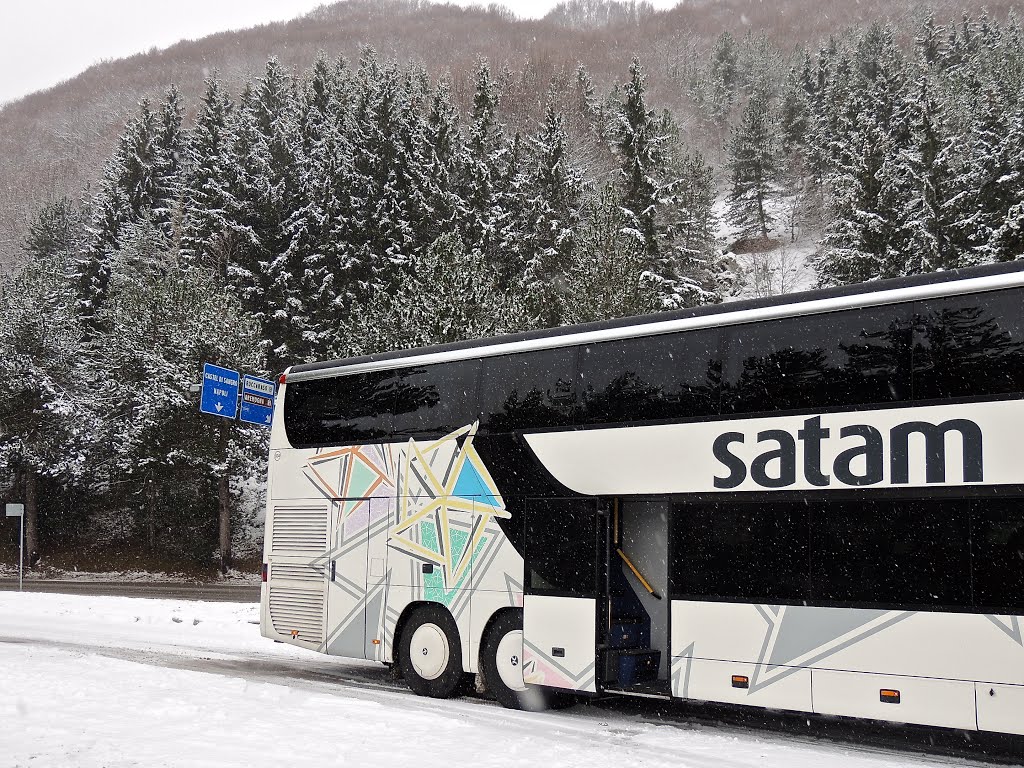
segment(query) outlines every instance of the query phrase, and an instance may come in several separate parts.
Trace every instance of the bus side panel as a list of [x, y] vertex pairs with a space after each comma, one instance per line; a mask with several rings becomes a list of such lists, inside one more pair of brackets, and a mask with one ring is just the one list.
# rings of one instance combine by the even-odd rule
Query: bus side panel
[[[812, 669], [811, 686], [815, 711], [967, 728], [964, 702], [974, 703], [974, 682], [1024, 687], [1024, 647], [1021, 617], [954, 613], [685, 601], [672, 601], [673, 695], [727, 702], [761, 704], [769, 691], [783, 686], [802, 670]], [[979, 725], [983, 728], [998, 726], [1013, 708], [1015, 687], [1005, 697], [989, 696], [983, 718], [979, 702]], [[728, 662], [736, 668], [717, 676], [710, 687], [703, 685], [705, 661]], [[909, 696], [898, 705], [880, 701], [881, 688], [891, 688]], [[738, 691], [733, 689], [732, 674], [749, 677], [749, 687]], [[796, 701], [768, 705], [810, 710]], [[938, 686], [932, 694], [931, 682], [961, 682], [961, 686]], [[822, 673], [855, 673], [854, 677]], [[926, 708], [913, 703], [929, 700]]]
[[596, 600], [592, 598], [577, 598], [527, 594], [524, 598], [524, 636], [523, 669], [525, 682], [572, 691], [596, 693]]
[[1003, 732], [1024, 735], [1024, 686], [1014, 686], [983, 683], [977, 683], [976, 687], [977, 717], [979, 730]]
[[[771, 670], [771, 678], [766, 678], [767, 669], [758, 666], [760, 647], [765, 641], [766, 622], [757, 606], [735, 603], [713, 603], [673, 601], [671, 605], [672, 696], [737, 704], [806, 711], [811, 711], [811, 683], [809, 671], [793, 667], [778, 667]], [[746, 679], [733, 681], [733, 676]]]
[[977, 729], [974, 683], [962, 681], [856, 673], [817, 669], [813, 671], [814, 709], [816, 713], [841, 715], [971, 730]]
[[330, 477], [327, 473], [335, 467], [310, 466], [310, 462], [316, 461], [318, 456], [329, 454], [328, 450], [282, 448], [272, 450], [270, 458], [270, 476], [272, 480], [271, 497], [277, 501], [314, 498], [329, 499], [336, 496], [332, 489], [323, 487], [328, 480], [332, 485], [336, 485], [337, 470]]

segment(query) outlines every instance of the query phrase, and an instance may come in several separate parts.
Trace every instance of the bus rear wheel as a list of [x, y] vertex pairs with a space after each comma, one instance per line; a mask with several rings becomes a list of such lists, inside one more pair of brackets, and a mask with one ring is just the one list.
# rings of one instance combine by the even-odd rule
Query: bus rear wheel
[[542, 711], [550, 706], [548, 694], [543, 690], [527, 686], [523, 678], [523, 624], [521, 611], [508, 611], [498, 617], [488, 632], [482, 649], [481, 668], [485, 686], [498, 702], [507, 708], [531, 711]]
[[424, 606], [415, 611], [402, 631], [399, 658], [399, 667], [405, 680], [416, 694], [436, 698], [448, 698], [456, 692], [463, 680], [461, 644], [457, 626], [449, 613], [442, 608], [434, 606]]

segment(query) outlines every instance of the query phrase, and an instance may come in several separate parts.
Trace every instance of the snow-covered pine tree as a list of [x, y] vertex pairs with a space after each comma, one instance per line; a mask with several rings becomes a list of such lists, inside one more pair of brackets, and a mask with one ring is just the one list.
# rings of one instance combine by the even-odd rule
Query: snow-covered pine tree
[[155, 150], [154, 165], [153, 200], [149, 215], [150, 219], [161, 227], [168, 236], [174, 236], [172, 227], [176, 204], [181, 196], [181, 171], [186, 158], [185, 144], [186, 136], [182, 128], [183, 107], [179, 90], [172, 84], [167, 90], [160, 107], [155, 128], [154, 145]]
[[1024, 97], [1020, 97], [1015, 107], [1001, 152], [1002, 164], [1008, 172], [996, 180], [1000, 192], [1005, 194], [1000, 196], [1007, 206], [1001, 222], [994, 230], [989, 240], [988, 251], [990, 258], [996, 261], [1010, 261], [1024, 259]]
[[287, 224], [290, 240], [286, 256], [281, 263], [294, 271], [291, 276], [292, 289], [301, 295], [299, 299], [289, 303], [291, 334], [291, 355], [294, 360], [307, 360], [332, 356], [337, 334], [336, 320], [344, 301], [344, 287], [341, 283], [344, 242], [339, 242], [335, 235], [346, 214], [351, 149], [342, 130], [351, 114], [340, 99], [338, 77], [347, 78], [347, 65], [341, 61], [338, 68], [332, 67], [323, 56], [319, 56], [302, 84], [297, 102], [297, 131], [300, 141], [295, 150], [298, 172], [297, 207], [292, 212]]
[[931, 93], [926, 79], [921, 79], [913, 92], [909, 93], [894, 117], [891, 132], [894, 150], [887, 158], [880, 172], [882, 205], [893, 211], [897, 229], [889, 246], [887, 273], [904, 275], [928, 272], [965, 265], [969, 263], [951, 248], [948, 225], [943, 216], [947, 191], [947, 175], [944, 156], [949, 150], [939, 132], [939, 108]]
[[849, 114], [853, 90], [853, 72], [848, 52], [833, 38], [819, 51], [817, 65], [813, 74], [813, 84], [810, 88], [810, 117], [807, 134], [807, 158], [809, 175], [812, 183], [819, 188], [823, 187], [826, 177], [834, 170], [837, 152], [845, 143], [847, 136], [840, 131], [853, 129], [854, 123], [853, 116]]
[[695, 84], [694, 91], [703, 113], [707, 114], [713, 123], [723, 129], [728, 122], [740, 83], [740, 47], [735, 38], [730, 32], [724, 31], [714, 42], [709, 56], [707, 74]]
[[940, 28], [936, 25], [934, 10], [928, 9], [918, 21], [918, 26], [914, 41], [918, 54], [923, 63], [929, 68], [935, 67], [939, 63], [941, 49]]
[[432, 94], [424, 128], [424, 170], [429, 183], [427, 203], [435, 228], [430, 243], [444, 232], [455, 229], [462, 230], [460, 219], [466, 205], [460, 194], [459, 187], [467, 152], [461, 132], [458, 112], [452, 100], [451, 83], [447, 77], [442, 77], [438, 81]]
[[283, 368], [290, 359], [290, 344], [293, 340], [289, 317], [302, 313], [288, 303], [299, 295], [286, 256], [290, 245], [289, 218], [298, 205], [298, 167], [295, 152], [298, 142], [293, 105], [295, 96], [292, 79], [277, 60], [271, 58], [254, 88], [246, 85], [230, 121], [231, 159], [223, 238], [227, 238], [232, 256], [228, 265], [228, 284], [259, 323], [265, 340], [273, 345], [268, 357], [271, 370]]
[[264, 336], [274, 344], [269, 356], [273, 370], [283, 369], [288, 363], [301, 358], [303, 322], [306, 312], [306, 301], [301, 284], [302, 264], [291, 249], [292, 236], [289, 225], [292, 214], [301, 206], [300, 185], [301, 170], [297, 151], [301, 141], [298, 134], [296, 82], [276, 58], [270, 58], [257, 85], [254, 105], [258, 136], [257, 151], [262, 155], [266, 172], [257, 202], [259, 236], [268, 262], [259, 264], [263, 272], [258, 282], [264, 288], [266, 305], [261, 319]]
[[713, 170], [700, 153], [696, 152], [682, 154], [674, 163], [674, 170], [677, 180], [672, 188], [671, 202], [666, 212], [678, 272], [689, 293], [685, 302], [687, 306], [718, 302], [720, 286], [716, 283], [723, 275], [718, 263], [717, 219], [713, 209], [716, 193]]
[[767, 239], [776, 218], [768, 203], [777, 195], [781, 171], [779, 157], [777, 120], [767, 92], [762, 89], [755, 89], [744, 108], [740, 122], [733, 130], [728, 146], [731, 187], [728, 197], [728, 220], [738, 229], [740, 236]]
[[827, 169], [828, 203], [832, 217], [823, 240], [824, 250], [815, 263], [822, 284], [842, 284], [900, 275], [906, 267], [900, 239], [903, 228], [899, 206], [886, 196], [891, 193], [900, 154], [909, 147], [912, 135], [905, 120], [896, 120], [901, 106], [906, 103], [906, 61], [894, 40], [892, 28], [877, 23], [868, 28], [854, 43], [848, 79], [843, 66], [841, 80], [828, 90], [825, 108], [829, 116], [820, 122], [834, 134], [827, 150]]
[[[43, 206], [34, 220], [30, 223], [24, 249], [30, 260], [46, 263], [49, 259], [58, 259], [66, 268], [69, 259], [74, 257], [85, 245], [85, 227], [87, 212], [78, 207], [69, 198], [64, 197]], [[66, 273], [61, 276], [67, 278]]]
[[625, 214], [626, 210], [615, 186], [607, 185], [600, 194], [586, 203], [570, 266], [565, 276], [562, 316], [565, 323], [575, 323], [651, 313], [663, 308], [660, 283], [648, 269], [649, 258], [641, 240], [628, 232], [630, 221]]
[[156, 139], [158, 121], [145, 98], [139, 105], [138, 114], [128, 122], [112, 157], [107, 163], [100, 189], [92, 202], [93, 219], [88, 229], [89, 237], [77, 267], [78, 279], [79, 307], [87, 335], [91, 336], [100, 331], [97, 318], [105, 300], [110, 276], [109, 255], [119, 246], [121, 234], [124, 227], [152, 209], [158, 194], [156, 187], [157, 168], [160, 162]]
[[533, 145], [517, 131], [507, 142], [504, 161], [498, 171], [494, 188], [492, 251], [500, 268], [499, 280], [511, 290], [521, 287], [528, 263], [535, 252], [538, 232], [531, 218], [531, 203], [534, 199], [532, 187], [533, 160], [532, 155]]
[[618, 109], [612, 117], [613, 125], [610, 131], [620, 162], [619, 176], [622, 202], [627, 222], [627, 231], [638, 240], [639, 246], [648, 256], [653, 267], [660, 254], [659, 234], [656, 217], [664, 190], [662, 184], [667, 158], [667, 137], [653, 110], [646, 104], [646, 77], [639, 60], [634, 58], [630, 67], [630, 79], [622, 89], [622, 97]]
[[[230, 499], [226, 494], [232, 474], [251, 467], [228, 466], [228, 457], [257, 456], [265, 447], [265, 436], [259, 428], [250, 429], [199, 415], [190, 386], [198, 380], [203, 362], [213, 362], [232, 369], [259, 372], [264, 370], [258, 326], [212, 272], [186, 263], [155, 224], [145, 219], [125, 226], [120, 247], [111, 255], [112, 271], [109, 298], [103, 309], [104, 326], [111, 329], [94, 364], [96, 370], [116, 371], [116, 376], [105, 376], [104, 443], [111, 450], [107, 462], [119, 492], [123, 520], [135, 540], [144, 542], [147, 547], [205, 562], [211, 551], [220, 550], [222, 568], [230, 565], [230, 524], [223, 516], [230, 511]], [[220, 526], [211, 525], [221, 515]]]
[[833, 218], [823, 239], [824, 250], [815, 263], [820, 282], [827, 285], [837, 285], [876, 279], [886, 272], [885, 266], [890, 244], [890, 213], [879, 209], [881, 190], [879, 174], [889, 149], [888, 135], [869, 112], [859, 120], [856, 134], [850, 137], [857, 142], [844, 148], [843, 157], [837, 160], [837, 168], [829, 176], [829, 207]]
[[498, 117], [499, 93], [486, 60], [481, 60], [476, 71], [474, 94], [466, 144], [466, 156], [461, 196], [465, 206], [463, 214], [467, 242], [470, 249], [479, 249], [490, 269], [494, 270], [500, 285], [507, 286], [516, 273], [517, 263], [501, 252], [495, 237], [498, 221], [507, 213], [498, 207], [496, 191], [507, 162], [507, 144], [504, 134], [504, 128]]
[[496, 292], [492, 275], [487, 269], [478, 252], [466, 249], [456, 233], [441, 235], [414, 262], [409, 281], [402, 288], [412, 312], [411, 328], [415, 331], [414, 341], [418, 346], [491, 336], [500, 330], [499, 321], [501, 298]]
[[76, 306], [75, 284], [68, 278], [77, 254], [79, 233], [75, 228], [76, 213], [65, 200], [45, 207], [32, 225], [28, 244], [29, 260], [15, 273], [0, 280], [0, 355], [5, 361], [0, 377], [0, 467], [13, 474], [26, 507], [26, 551], [41, 552], [40, 532], [46, 530], [48, 517], [52, 530], [58, 526], [58, 510], [44, 509], [38, 504], [43, 485], [67, 486], [89, 473], [91, 463], [86, 459], [93, 441], [94, 413], [90, 396], [91, 384], [80, 368], [82, 329]]
[[810, 56], [805, 50], [799, 53], [799, 63], [789, 70], [782, 92], [781, 104], [779, 110], [780, 150], [785, 157], [792, 157], [806, 151], [811, 111], [811, 100], [814, 95], [813, 68]]
[[532, 235], [531, 248], [523, 279], [523, 301], [534, 325], [551, 328], [561, 323], [566, 274], [570, 266], [578, 227], [583, 188], [581, 174], [572, 165], [567, 155], [567, 140], [561, 116], [556, 111], [554, 100], [549, 97], [543, 124], [531, 141], [533, 148], [532, 169], [527, 207], [528, 229]]
[[630, 81], [621, 88], [621, 95], [609, 115], [612, 121], [609, 132], [619, 165], [618, 196], [623, 208], [623, 235], [637, 239], [637, 247], [647, 254], [647, 265], [643, 283], [657, 292], [659, 307], [667, 309], [694, 305], [717, 300], [708, 266], [687, 250], [695, 244], [693, 240], [681, 245], [675, 239], [682, 231], [684, 241], [697, 233], [690, 225], [703, 220], [700, 211], [687, 211], [685, 206], [703, 195], [697, 188], [685, 189], [688, 183], [701, 183], [702, 174], [686, 177], [685, 163], [677, 168], [679, 151], [678, 128], [667, 110], [659, 117], [647, 106], [645, 75], [638, 59], [634, 59], [630, 68]]
[[225, 90], [218, 73], [214, 72], [205, 82], [205, 89], [194, 125], [187, 133], [185, 148], [185, 159], [182, 177], [181, 213], [182, 217], [179, 238], [181, 255], [193, 264], [211, 269], [226, 279], [229, 263], [232, 259], [232, 237], [225, 220], [228, 210], [234, 207], [230, 203], [230, 169], [232, 164], [230, 126], [233, 103]]

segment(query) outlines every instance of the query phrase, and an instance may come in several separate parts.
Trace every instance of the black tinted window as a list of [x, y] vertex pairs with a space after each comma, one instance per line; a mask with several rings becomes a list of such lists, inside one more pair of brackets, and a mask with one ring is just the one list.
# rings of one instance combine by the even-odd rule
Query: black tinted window
[[286, 387], [284, 416], [286, 433], [290, 442], [297, 446], [330, 446], [385, 439], [390, 433], [391, 415], [395, 394], [395, 378], [391, 372], [377, 372], [304, 381], [289, 382]]
[[576, 348], [567, 348], [524, 353], [483, 359], [482, 363], [481, 392], [482, 428], [492, 432], [506, 432], [524, 429], [564, 426], [572, 423], [576, 407], [574, 383]]
[[988, 499], [975, 501], [972, 525], [974, 580], [974, 604], [980, 609], [1018, 614], [1024, 613], [1024, 498]]
[[732, 327], [728, 335], [728, 350], [722, 395], [722, 412], [748, 412], [807, 409], [899, 401], [910, 398], [910, 352], [911, 334], [909, 308], [897, 306], [790, 318]]
[[891, 499], [848, 502], [827, 502], [816, 504], [812, 514], [811, 533], [812, 564], [811, 595], [813, 600], [827, 602], [954, 606], [970, 606], [971, 599], [969, 500], [897, 500]]
[[670, 587], [674, 597], [699, 597], [713, 599], [737, 599], [763, 601], [799, 601], [807, 598], [808, 561], [807, 548], [808, 535], [807, 510], [803, 503], [767, 504], [724, 502], [705, 504], [674, 504], [671, 523], [672, 557], [670, 568]]
[[719, 358], [719, 333], [715, 330], [701, 330], [684, 333], [600, 343], [584, 347], [581, 351], [580, 378], [585, 420], [589, 423], [628, 423], [633, 421], [677, 418], [682, 419], [717, 415], [721, 364]]
[[945, 298], [920, 303], [916, 307], [914, 346], [914, 396], [919, 399], [992, 395], [1024, 391], [1024, 291], [1011, 290]]
[[528, 593], [555, 593], [583, 597], [594, 596], [596, 585], [597, 518], [595, 502], [585, 499], [527, 499], [526, 504], [525, 524], [527, 588]]
[[438, 437], [477, 420], [479, 413], [477, 406], [478, 377], [480, 364], [477, 359], [403, 369], [396, 374], [394, 419], [393, 430], [396, 437]]

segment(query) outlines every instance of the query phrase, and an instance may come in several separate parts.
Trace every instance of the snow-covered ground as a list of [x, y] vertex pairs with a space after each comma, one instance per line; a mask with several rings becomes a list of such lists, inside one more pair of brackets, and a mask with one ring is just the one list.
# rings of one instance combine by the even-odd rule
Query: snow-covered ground
[[[786, 294], [814, 289], [818, 281], [812, 264], [820, 246], [819, 241], [822, 235], [817, 226], [802, 223], [806, 219], [813, 219], [806, 210], [807, 202], [802, 198], [792, 195], [771, 199], [766, 206], [774, 222], [768, 236], [775, 244], [772, 250], [743, 253], [728, 252], [727, 256], [735, 261], [740, 279], [734, 289], [734, 295], [724, 297], [726, 301]], [[720, 242], [729, 246], [737, 240], [741, 232], [728, 221], [727, 194], [717, 197], [712, 209], [718, 223], [716, 236]]]
[[756, 766], [796, 768], [878, 768], [895, 765], [968, 765], [961, 761], [886, 752], [728, 726], [667, 723], [594, 706], [537, 714], [508, 711], [480, 698], [437, 701], [415, 697], [376, 664], [333, 659], [260, 638], [256, 605], [0, 592], [0, 768], [126, 768], [130, 766], [288, 766], [292, 765], [448, 768], [455, 763], [479, 766], [662, 766], [676, 768], [723, 768]]

